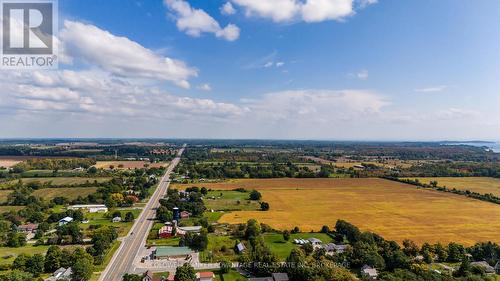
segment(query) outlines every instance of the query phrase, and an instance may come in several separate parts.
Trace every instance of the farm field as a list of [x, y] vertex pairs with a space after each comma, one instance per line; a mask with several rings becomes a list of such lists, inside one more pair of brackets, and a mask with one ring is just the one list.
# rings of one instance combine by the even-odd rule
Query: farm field
[[10, 168], [11, 167], [23, 161], [20, 160], [10, 159], [1, 159], [0, 157], [0, 167]]
[[295, 244], [293, 244], [293, 239], [304, 239], [315, 238], [319, 239], [324, 243], [330, 243], [333, 239], [325, 233], [301, 233], [291, 234], [289, 241], [285, 241], [282, 234], [276, 233], [264, 233], [263, 237], [266, 244], [274, 254], [278, 257], [280, 261], [285, 261], [295, 247], [299, 247]]
[[261, 208], [258, 202], [249, 200], [249, 192], [227, 191], [209, 191], [207, 195], [204, 200], [205, 205], [208, 210], [222, 211], [243, 210], [257, 210]]
[[0, 265], [10, 265], [18, 255], [23, 254], [29, 253], [30, 254], [45, 254], [49, 246], [44, 245], [36, 246], [35, 246], [28, 244], [25, 246], [16, 248], [6, 247], [0, 247]]
[[42, 198], [46, 200], [50, 200], [56, 197], [60, 196], [68, 198], [70, 200], [76, 199], [79, 196], [85, 197], [90, 194], [97, 192], [97, 187], [71, 187], [69, 188], [46, 188], [35, 190], [33, 193], [34, 196]]
[[[324, 224], [333, 227], [338, 218], [348, 221], [364, 230], [373, 231], [388, 239], [400, 242], [405, 239], [411, 239], [418, 243], [429, 242], [449, 242], [454, 241], [469, 245], [479, 241], [490, 241], [500, 242], [500, 206], [488, 202], [484, 202], [449, 193], [418, 189], [413, 186], [376, 178], [360, 179], [243, 179], [217, 183], [198, 184], [210, 189], [224, 189], [228, 190], [240, 187], [259, 190], [263, 196], [263, 201], [269, 202], [270, 210], [266, 212], [260, 211], [238, 211], [224, 214], [218, 221], [222, 223], [241, 223], [253, 218], [279, 229], [290, 229], [297, 225], [303, 231], [319, 231]], [[177, 184], [172, 187], [183, 189], [191, 185]]]
[[[60, 196], [68, 198], [70, 200], [76, 199], [79, 195], [80, 196], [84, 197], [88, 195], [96, 192], [97, 187], [72, 187], [68, 188], [46, 188], [35, 190], [32, 194], [33, 196], [42, 198], [46, 200], [50, 200], [56, 197]], [[6, 202], [8, 196], [13, 190], [0, 190], [0, 203]]]
[[17, 183], [20, 179], [24, 183], [38, 182], [43, 183], [51, 182], [54, 185], [64, 185], [83, 184], [87, 182], [92, 183], [96, 181], [99, 183], [110, 181], [111, 177], [90, 178], [84, 177], [44, 177], [42, 178], [25, 178], [12, 180], [1, 184], [0, 186], [3, 186]]
[[149, 167], [162, 167], [167, 165], [168, 163], [167, 162], [159, 163], [152, 163], [145, 161], [97, 161], [96, 165], [93, 165], [97, 168], [108, 169], [112, 166], [116, 169], [127, 169], [144, 168], [144, 165], [149, 165]]
[[421, 177], [419, 178], [408, 178], [411, 179], [418, 179], [420, 182], [428, 184], [432, 181], [437, 181], [440, 187], [454, 188], [460, 190], [468, 190], [482, 194], [487, 194], [491, 193], [500, 198], [500, 179], [496, 178], [482, 177]]

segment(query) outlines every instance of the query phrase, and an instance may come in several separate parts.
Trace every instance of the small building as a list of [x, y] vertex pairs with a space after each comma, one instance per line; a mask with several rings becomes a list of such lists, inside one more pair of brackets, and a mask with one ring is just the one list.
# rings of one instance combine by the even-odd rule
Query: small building
[[116, 216], [118, 217], [114, 217], [112, 220], [113, 223], [121, 222], [122, 221], [121, 217], [120, 217]]
[[153, 275], [153, 273], [152, 272], [148, 270], [145, 274], [142, 280], [143, 281], [152, 281], [154, 280]]
[[485, 273], [490, 274], [494, 274], [495, 272], [495, 268], [491, 266], [485, 261], [480, 261], [476, 262], [472, 262], [470, 263], [471, 267], [474, 266], [478, 267], [483, 269]]
[[166, 225], [162, 227], [158, 230], [158, 237], [161, 238], [168, 238], [173, 236], [173, 229], [174, 229], [172, 225]]
[[289, 279], [287, 273], [273, 273], [271, 277], [264, 277], [250, 278], [247, 280], [252, 281], [289, 281]]
[[347, 245], [338, 245], [333, 243], [329, 243], [322, 246], [325, 250], [328, 255], [339, 254], [340, 254], [346, 251]]
[[245, 245], [241, 242], [236, 245], [236, 249], [238, 253], [243, 253], [246, 249]]
[[182, 211], [181, 213], [180, 211], [180, 218], [182, 219], [186, 219], [190, 217], [191, 213], [190, 213], [186, 211]]
[[272, 276], [273, 280], [276, 281], [289, 281], [289, 279], [287, 273], [273, 273]]
[[212, 272], [200, 272], [196, 273], [196, 281], [213, 281], [214, 277], [215, 279], [215, 274]]
[[44, 279], [44, 281], [69, 281], [71, 280], [72, 270], [71, 268], [66, 268], [62, 267], [58, 269], [48, 278]]
[[153, 251], [153, 255], [155, 259], [178, 259], [182, 258], [184, 259], [191, 255], [192, 251], [187, 247], [183, 247], [163, 246], [159, 246]]
[[65, 225], [73, 221], [73, 218], [71, 217], [65, 217], [60, 220], [59, 221], [59, 226]]
[[378, 277], [378, 271], [374, 268], [371, 267], [367, 265], [364, 265], [361, 269], [361, 275], [366, 278], [375, 279], [379, 278]]
[[175, 281], [175, 274], [169, 274], [168, 278], [167, 276], [167, 281]]
[[81, 209], [86, 209], [89, 213], [105, 212], [103, 213], [108, 212], [108, 208], [105, 205], [101, 204], [87, 204], [83, 205], [73, 205], [68, 207], [68, 209], [76, 210]]
[[17, 228], [18, 230], [19, 231], [27, 233], [35, 233], [38, 228], [38, 224], [30, 223], [27, 224], [18, 226]]
[[308, 239], [309, 243], [311, 243], [313, 245], [321, 245], [322, 243], [323, 242], [319, 239], [312, 237]]

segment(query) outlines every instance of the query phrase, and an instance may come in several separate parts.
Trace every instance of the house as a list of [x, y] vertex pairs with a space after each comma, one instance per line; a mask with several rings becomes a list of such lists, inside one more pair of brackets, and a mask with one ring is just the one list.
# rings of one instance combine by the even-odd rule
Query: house
[[27, 224], [18, 226], [17, 230], [23, 232], [28, 233], [35, 233], [38, 228], [38, 224], [30, 223]]
[[345, 252], [347, 245], [337, 245], [333, 243], [327, 243], [329, 244], [322, 245], [328, 255], [339, 254]]
[[59, 226], [61, 226], [69, 223], [73, 221], [73, 218], [71, 217], [64, 217], [63, 219], [59, 220]]
[[289, 281], [289, 279], [287, 273], [273, 273], [272, 276], [274, 281]]
[[252, 281], [288, 281], [289, 279], [287, 273], [273, 273], [271, 277], [266, 277], [250, 278], [247, 280]]
[[377, 279], [378, 277], [378, 273], [376, 269], [371, 267], [367, 265], [364, 265], [361, 269], [361, 274], [363, 277], [373, 279]]
[[48, 278], [44, 279], [44, 281], [69, 281], [71, 280], [72, 270], [71, 268], [66, 268], [62, 267], [57, 270]]
[[168, 238], [173, 236], [173, 226], [171, 225], [166, 225], [162, 227], [158, 230], [158, 237], [161, 238]]
[[153, 251], [153, 255], [155, 259], [185, 259], [189, 257], [191, 255], [192, 251], [187, 247], [183, 247], [163, 246], [159, 246]]
[[236, 249], [238, 253], [243, 253], [246, 249], [245, 245], [241, 242], [236, 245]]
[[108, 212], [108, 208], [104, 205], [100, 204], [89, 204], [85, 205], [73, 205], [68, 207], [68, 209], [76, 210], [81, 209], [86, 209], [90, 213], [105, 212], [103, 213]]
[[117, 217], [119, 216], [115, 217], [112, 219], [112, 221], [113, 223], [120, 222], [122, 221], [121, 217]]
[[317, 245], [321, 245], [322, 243], [322, 241], [316, 238], [312, 237], [308, 239], [309, 243], [310, 243], [314, 246]]
[[215, 274], [212, 272], [200, 272], [196, 273], [196, 281], [213, 281], [214, 277], [215, 279]]
[[190, 213], [186, 211], [182, 211], [181, 213], [180, 211], [180, 216], [182, 219], [189, 218], [191, 214], [192, 213]]
[[174, 281], [175, 279], [175, 274], [170, 274], [167, 279], [167, 281]]
[[152, 272], [148, 270], [145, 274], [145, 275], [142, 280], [143, 281], [152, 281], [154, 280], [153, 275], [153, 273]]
[[495, 272], [495, 268], [491, 266], [485, 261], [480, 261], [476, 262], [472, 262], [470, 263], [471, 267], [474, 266], [482, 268], [485, 272], [485, 273], [490, 274], [494, 274]]

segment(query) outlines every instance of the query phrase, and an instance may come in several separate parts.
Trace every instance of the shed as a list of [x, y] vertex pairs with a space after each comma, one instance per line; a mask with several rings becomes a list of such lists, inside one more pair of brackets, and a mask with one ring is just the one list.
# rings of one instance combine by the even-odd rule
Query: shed
[[181, 258], [185, 258], [189, 256], [192, 252], [188, 247], [183, 247], [163, 246], [158, 246], [154, 252], [154, 255], [155, 259], [163, 259], [176, 258], [174, 259]]

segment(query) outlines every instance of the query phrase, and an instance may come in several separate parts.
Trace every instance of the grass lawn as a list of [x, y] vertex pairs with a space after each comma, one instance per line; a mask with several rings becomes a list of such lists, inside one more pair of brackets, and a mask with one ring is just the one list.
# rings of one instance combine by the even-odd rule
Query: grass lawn
[[208, 210], [222, 211], [259, 210], [260, 206], [258, 202], [254, 201], [248, 200], [250, 192], [229, 191], [225, 190], [216, 190], [212, 191], [209, 191], [204, 200], [205, 205]]
[[[236, 239], [229, 236], [217, 236], [209, 233], [208, 238], [208, 245], [206, 250], [200, 253], [200, 262], [218, 262], [224, 260], [235, 261], [237, 260], [237, 256], [233, 248], [235, 247]], [[223, 246], [225, 246], [226, 250], [222, 251]]]
[[282, 234], [278, 233], [264, 233], [263, 237], [266, 244], [271, 250], [279, 259], [280, 261], [284, 261], [290, 254], [293, 248], [298, 247], [297, 245], [293, 244], [293, 239], [307, 239], [313, 237], [319, 239], [324, 243], [328, 243], [332, 242], [332, 238], [324, 233], [303, 233], [291, 234], [289, 241], [285, 241]]
[[164, 226], [164, 224], [159, 222], [155, 222], [149, 233], [148, 238], [146, 242], [147, 245], [154, 246], [177, 246], [179, 245], [180, 237], [165, 238], [159, 239], [157, 234], [159, 229], [163, 226]]
[[18, 255], [23, 253], [32, 255], [35, 254], [45, 254], [49, 246], [45, 245], [35, 246], [28, 244], [27, 245], [22, 247], [16, 248], [4, 247], [0, 247], [0, 265], [11, 264]]
[[218, 271], [214, 271], [216, 277], [215, 277], [214, 281], [244, 281], [249, 280], [233, 269], [231, 269], [228, 273], [222, 274]]
[[[133, 222], [123, 222], [125, 221], [113, 223], [110, 218], [106, 217], [106, 213], [86, 213], [85, 218], [89, 220], [89, 223], [84, 224], [80, 224], [81, 228], [85, 231], [92, 225], [104, 225], [116, 227], [118, 232], [119, 237], [125, 236], [133, 225]], [[130, 209], [128, 210], [120, 210], [123, 220], [125, 215], [129, 211], [133, 213], [136, 219], [141, 211], [140, 209]], [[109, 213], [113, 213], [115, 211], [110, 209]]]

